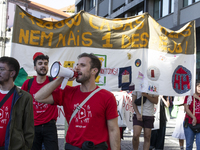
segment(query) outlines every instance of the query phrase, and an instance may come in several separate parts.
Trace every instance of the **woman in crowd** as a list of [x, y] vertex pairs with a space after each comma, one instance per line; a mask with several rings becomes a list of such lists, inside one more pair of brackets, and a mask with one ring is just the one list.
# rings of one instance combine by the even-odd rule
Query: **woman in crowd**
[[183, 150], [184, 148], [184, 143], [185, 137], [183, 125], [184, 120], [185, 116], [184, 106], [183, 103], [184, 103], [184, 99], [185, 97], [183, 96], [181, 97], [174, 97], [174, 101], [173, 105], [179, 106], [178, 107], [178, 112], [176, 120], [176, 125], [174, 131], [172, 135], [172, 137], [179, 139], [179, 141], [180, 149]]
[[[186, 96], [185, 98], [184, 105], [186, 113], [184, 125], [184, 129], [186, 140], [186, 150], [192, 150], [195, 137], [196, 135], [196, 144], [197, 150], [200, 150], [200, 132], [198, 132], [198, 129], [200, 129], [200, 81], [199, 79], [196, 83], [196, 89], [194, 94], [192, 95], [194, 96]], [[191, 129], [195, 127], [196, 127], [196, 131]]]

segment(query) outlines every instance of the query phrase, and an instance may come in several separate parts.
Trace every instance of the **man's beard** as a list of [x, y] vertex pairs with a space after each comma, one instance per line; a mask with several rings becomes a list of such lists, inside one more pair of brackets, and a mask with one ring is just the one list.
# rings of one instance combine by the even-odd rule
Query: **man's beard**
[[46, 75], [48, 71], [45, 69], [46, 72], [45, 73], [41, 73], [40, 70], [36, 70], [37, 74], [41, 76], [46, 76]]
[[80, 78], [81, 79], [77, 78], [76, 77], [76, 81], [79, 83], [83, 83], [89, 80], [91, 76], [90, 74], [87, 76], [85, 76], [85, 75]]
[[5, 85], [3, 84], [9, 81], [9, 77], [1, 81], [0, 79], [0, 85]]
[[37, 74], [41, 76], [46, 76], [47, 73], [42, 73], [38, 72]]

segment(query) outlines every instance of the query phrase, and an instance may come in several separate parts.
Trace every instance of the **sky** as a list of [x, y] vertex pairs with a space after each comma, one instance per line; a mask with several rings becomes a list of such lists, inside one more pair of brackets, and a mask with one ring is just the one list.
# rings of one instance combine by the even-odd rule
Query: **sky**
[[31, 0], [31, 1], [44, 5], [57, 9], [60, 9], [70, 5], [75, 4], [75, 0]]

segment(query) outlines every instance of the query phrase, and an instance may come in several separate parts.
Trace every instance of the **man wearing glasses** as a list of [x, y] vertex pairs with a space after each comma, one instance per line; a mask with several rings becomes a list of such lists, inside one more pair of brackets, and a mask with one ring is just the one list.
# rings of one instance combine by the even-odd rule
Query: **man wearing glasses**
[[31, 149], [34, 136], [34, 124], [33, 113], [32, 96], [28, 93], [22, 90], [14, 85], [14, 81], [16, 78], [19, 72], [20, 67], [18, 61], [15, 59], [11, 57], [5, 57], [5, 56], [0, 58], [0, 150], [20, 149], [29, 150]]

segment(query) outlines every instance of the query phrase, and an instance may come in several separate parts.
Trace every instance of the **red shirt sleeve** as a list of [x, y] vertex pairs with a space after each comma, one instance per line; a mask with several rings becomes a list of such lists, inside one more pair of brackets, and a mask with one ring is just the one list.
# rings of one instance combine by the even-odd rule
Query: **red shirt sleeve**
[[117, 104], [114, 94], [111, 93], [111, 95], [108, 101], [107, 102], [106, 118], [108, 120], [113, 119], [117, 117], [118, 117]]
[[188, 104], [187, 103], [188, 96], [185, 96], [184, 103], [184, 104]]
[[66, 89], [61, 90], [63, 89], [60, 89], [60, 85], [59, 87], [55, 89], [52, 93], [53, 98], [55, 106], [56, 105], [61, 105], [59, 106], [63, 105], [64, 97], [63, 99], [64, 95], [64, 94], [66, 90], [67, 85], [65, 88]]

